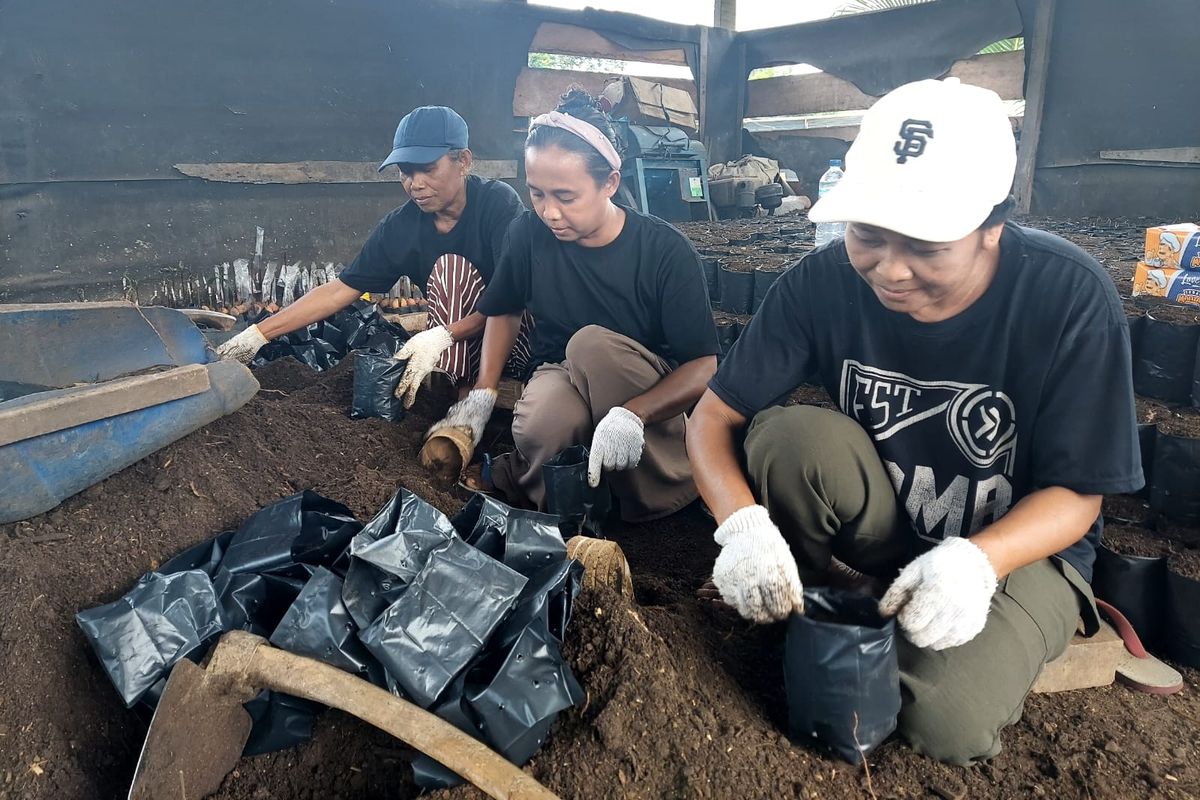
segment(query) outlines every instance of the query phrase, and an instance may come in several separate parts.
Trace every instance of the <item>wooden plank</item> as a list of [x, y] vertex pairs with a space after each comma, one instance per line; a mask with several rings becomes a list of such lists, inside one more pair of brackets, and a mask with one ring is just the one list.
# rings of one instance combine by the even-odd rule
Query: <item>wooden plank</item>
[[[552, 110], [557, 104], [561, 95], [574, 85], [579, 85], [593, 95], [598, 95], [609, 81], [622, 79], [627, 76], [602, 73], [562, 70], [524, 68], [518, 76], [513, 101], [513, 115], [520, 117], [532, 117]], [[652, 79], [656, 82], [687, 91], [696, 102], [695, 81], [683, 79]]]
[[[229, 162], [196, 164], [178, 163], [173, 167], [184, 175], [215, 182], [259, 184], [349, 184], [399, 181], [399, 174], [395, 169], [378, 172], [378, 162], [310, 161], [262, 163]], [[475, 159], [472, 166], [472, 173], [487, 178], [517, 178], [517, 165], [515, 160], [495, 160]]]
[[1013, 192], [1018, 213], [1028, 213], [1031, 209], [1033, 184], [1049, 63], [1049, 56], [1056, 0], [1038, 0], [1034, 16], [1032, 32], [1027, 32], [1025, 39], [1027, 45], [1032, 41], [1033, 48], [1030, 54], [1030, 68], [1026, 88], [1026, 101], [1022, 135], [1019, 143]]
[[737, 0], [715, 0], [714, 17], [714, 27], [722, 28], [730, 30], [736, 30], [736, 12]]
[[[760, 117], [812, 114], [824, 112], [862, 110], [870, 107], [877, 98], [862, 92], [851, 82], [828, 73], [809, 74], [760, 79], [747, 82], [747, 117]], [[1021, 99], [1024, 70], [1023, 52], [1017, 52], [980, 55], [955, 63], [947, 75], [997, 92], [1003, 100]]]
[[0, 410], [0, 446], [139, 410], [204, 392], [210, 388], [208, 369], [202, 364], [193, 364], [156, 373], [136, 376], [75, 388], [45, 400], [29, 400], [14, 407]]
[[529, 51], [629, 61], [635, 61], [683, 66], [688, 66], [685, 51], [681, 48], [642, 51], [625, 49], [595, 30], [562, 23], [542, 22], [529, 46]]
[[1101, 622], [1101, 629], [1089, 639], [1077, 634], [1062, 655], [1046, 665], [1030, 690], [1034, 693], [1048, 693], [1093, 688], [1112, 684], [1115, 678], [1116, 668], [1126, 649], [1122, 640], [1109, 623]]
[[1146, 162], [1159, 162], [1185, 164], [1200, 164], [1200, 147], [1174, 147], [1172, 148], [1157, 148], [1130, 150], [1100, 150], [1100, 159], [1107, 160]]

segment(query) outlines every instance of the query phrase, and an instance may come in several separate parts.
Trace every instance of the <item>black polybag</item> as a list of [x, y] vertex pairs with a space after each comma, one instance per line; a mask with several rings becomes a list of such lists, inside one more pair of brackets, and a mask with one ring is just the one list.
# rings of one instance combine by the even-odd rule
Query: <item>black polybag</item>
[[399, 340], [390, 340], [382, 345], [355, 351], [353, 394], [350, 417], [356, 419], [377, 417], [390, 422], [397, 422], [403, 419], [405, 413], [402, 401], [395, 396], [395, 391], [403, 375], [408, 362], [394, 358], [399, 349]]
[[1153, 512], [1162, 514], [1170, 519], [1189, 524], [1200, 524], [1200, 440], [1160, 433], [1156, 438], [1154, 452], [1153, 481], [1150, 497], [1150, 505]]
[[597, 487], [590, 487], [588, 481], [589, 450], [586, 446], [576, 445], [563, 450], [547, 461], [542, 467], [546, 512], [562, 518], [564, 532], [569, 535], [584, 530], [598, 536], [603, 535], [604, 522], [611, 510], [612, 499], [606, 476], [602, 476]]
[[[855, 766], [895, 730], [901, 701], [894, 621], [880, 616], [875, 598], [831, 589], [817, 588], [804, 591], [806, 614], [794, 614], [788, 622], [784, 666], [789, 716], [789, 736], [796, 741], [816, 741]], [[818, 616], [831, 616], [839, 622], [821, 621]]]
[[787, 269], [786, 267], [759, 267], [754, 270], [754, 276], [753, 295], [750, 313], [755, 314], [761, 306], [768, 291]]
[[[535, 753], [561, 711], [583, 700], [583, 693], [557, 647], [564, 639], [574, 599], [578, 595], [583, 569], [579, 562], [566, 560], [544, 567], [527, 583], [510, 616], [497, 628], [486, 650], [450, 686], [432, 712], [483, 741], [517, 765], [522, 765]], [[428, 756], [419, 756], [413, 760], [414, 779], [422, 789], [444, 788], [460, 784], [462, 779]]]
[[424, 566], [397, 601], [387, 608], [360, 636], [367, 648], [400, 684], [407, 695], [423, 708], [431, 707], [454, 678], [483, 647], [493, 632], [516, 602], [528, 579], [456, 537], [430, 553]]
[[422, 568], [431, 552], [457, 536], [454, 526], [446, 516], [423, 500], [405, 489], [400, 489], [351, 542], [350, 554], [406, 581], [411, 581]]
[[243, 705], [252, 719], [252, 730], [243, 751], [243, 756], [261, 755], [296, 746], [310, 740], [317, 715], [325, 709], [320, 703], [269, 690], [264, 690]]
[[718, 302], [719, 309], [728, 313], [741, 315], [749, 314], [753, 303], [754, 277], [753, 272], [731, 269], [723, 263], [719, 269], [719, 292], [720, 298]]
[[288, 651], [310, 657], [376, 682], [382, 682], [382, 675], [356, 635], [356, 628], [342, 600], [342, 581], [333, 573], [322, 567], [318, 567], [270, 636], [271, 644]]
[[1124, 555], [1111, 550], [1104, 544], [1102, 535], [1102, 544], [1097, 549], [1092, 585], [1096, 596], [1117, 608], [1129, 621], [1146, 647], [1155, 648], [1162, 642], [1166, 624], [1166, 557], [1148, 557]]
[[1153, 471], [1155, 447], [1158, 434], [1157, 425], [1152, 423], [1137, 425], [1140, 453], [1144, 479], [1144, 486], [1136, 495], [1147, 499], [1151, 496], [1153, 481]]
[[450, 522], [466, 542], [529, 578], [544, 567], [562, 561], [566, 554], [566, 546], [558, 527], [560, 517], [529, 510], [516, 509], [488, 496], [476, 494]]
[[352, 557], [342, 588], [342, 600], [355, 625], [361, 629], [366, 628], [389, 606], [402, 594], [407, 584], [398, 577], [366, 561]]
[[346, 506], [306, 490], [267, 506], [255, 513], [237, 531], [228, 544], [220, 566], [232, 572], [264, 572], [290, 568], [299, 562], [329, 566], [361, 528]]
[[[386, 321], [375, 305], [362, 300], [357, 301], [326, 319], [270, 341], [260, 349], [252, 363], [252, 367], [259, 367], [268, 362], [291, 356], [317, 371], [324, 371], [337, 365], [349, 351], [407, 339], [407, 333], [399, 326]], [[270, 315], [264, 312], [254, 322], [259, 322]]]
[[1191, 401], [1193, 387], [1193, 378], [1200, 340], [1200, 325], [1183, 325], [1156, 320], [1151, 313], [1141, 320], [1138, 347], [1133, 359], [1133, 377], [1134, 389], [1137, 394], [1169, 402], [1184, 403]]
[[226, 629], [226, 622], [212, 580], [204, 571], [197, 569], [166, 575], [153, 572], [143, 576], [131, 591], [117, 601], [77, 613], [76, 619], [127, 707], [131, 706], [181, 659], [202, 646], [207, 638]]
[[1200, 668], [1200, 612], [1200, 581], [1186, 577], [1168, 568], [1166, 575], [1167, 613], [1167, 629], [1164, 633], [1164, 644], [1169, 657], [1189, 667]]

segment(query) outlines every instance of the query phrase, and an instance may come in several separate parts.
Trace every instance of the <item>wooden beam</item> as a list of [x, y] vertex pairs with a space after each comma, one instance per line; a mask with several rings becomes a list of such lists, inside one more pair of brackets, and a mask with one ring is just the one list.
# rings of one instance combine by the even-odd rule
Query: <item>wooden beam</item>
[[[378, 162], [305, 161], [277, 163], [248, 163], [232, 162], [193, 164], [177, 164], [173, 167], [184, 175], [215, 182], [262, 184], [345, 184], [387, 182], [399, 182], [399, 174], [393, 169], [378, 172]], [[517, 178], [516, 160], [493, 160], [475, 159], [472, 165], [472, 173], [487, 178]]]
[[1049, 63], [1049, 55], [1056, 0], [1038, 0], [1033, 23], [1033, 31], [1025, 34], [1026, 46], [1032, 41], [1033, 47], [1029, 55], [1030, 70], [1026, 84], [1026, 99], [1023, 129], [1018, 149], [1016, 171], [1013, 190], [1018, 213], [1028, 213], [1031, 207], [1033, 186]]
[[1174, 147], [1172, 148], [1157, 148], [1130, 150], [1100, 150], [1100, 159], [1107, 160], [1142, 162], [1159, 162], [1181, 164], [1200, 164], [1200, 147]]
[[[513, 115], [520, 117], [531, 117], [547, 112], [556, 106], [561, 95], [574, 85], [578, 85], [594, 95], [599, 94], [608, 82], [621, 79], [626, 76], [601, 73], [561, 70], [524, 68], [518, 76], [513, 101]], [[687, 91], [694, 101], [698, 100], [695, 81], [683, 79], [649, 79], [650, 80]]]
[[30, 396], [19, 404], [5, 404], [8, 408], [0, 411], [0, 446], [28, 439], [202, 393], [210, 388], [209, 372], [203, 364], [192, 364], [155, 373], [114, 380], [67, 390], [50, 398], [37, 400]]
[[736, 30], [736, 10], [737, 0], [715, 0], [714, 5], [714, 27], [723, 28], [729, 30]]
[[[809, 74], [752, 80], [747, 82], [747, 117], [798, 115], [826, 112], [860, 110], [870, 107], [877, 98], [862, 92], [851, 82], [828, 73]], [[980, 55], [954, 63], [946, 77], [956, 77], [964, 82], [992, 89], [1004, 100], [1021, 99], [1024, 73], [1024, 57], [1021, 51]]]
[[681, 48], [654, 50], [629, 50], [621, 47], [597, 31], [572, 25], [544, 21], [538, 28], [529, 47], [529, 51], [629, 61], [636, 61], [684, 66], [688, 66], [685, 50]]

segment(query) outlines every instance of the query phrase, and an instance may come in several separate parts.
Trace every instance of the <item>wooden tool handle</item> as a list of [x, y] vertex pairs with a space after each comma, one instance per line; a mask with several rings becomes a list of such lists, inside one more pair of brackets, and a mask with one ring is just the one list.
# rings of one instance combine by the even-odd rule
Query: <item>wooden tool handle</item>
[[[429, 756], [461, 776], [496, 800], [559, 800], [556, 795], [485, 745], [429, 712], [351, 674], [321, 662], [271, 647], [258, 636], [259, 643], [246, 666], [247, 680], [256, 687], [272, 689], [333, 707], [360, 718]], [[231, 637], [252, 636], [241, 632], [230, 632], [223, 637], [222, 643]]]

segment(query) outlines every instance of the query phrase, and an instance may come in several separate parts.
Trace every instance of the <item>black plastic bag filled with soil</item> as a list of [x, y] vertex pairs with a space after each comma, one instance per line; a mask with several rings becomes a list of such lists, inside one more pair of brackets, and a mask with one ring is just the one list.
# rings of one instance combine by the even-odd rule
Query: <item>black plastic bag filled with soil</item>
[[805, 590], [805, 614], [794, 614], [788, 622], [784, 666], [789, 716], [789, 735], [796, 742], [816, 742], [856, 766], [895, 730], [901, 701], [894, 621], [879, 616], [877, 600], [868, 596], [820, 588]]
[[1186, 325], [1164, 322], [1147, 315], [1140, 322], [1139, 345], [1133, 360], [1133, 381], [1136, 394], [1169, 402], [1186, 403], [1191, 400], [1200, 338], [1200, 325]]
[[719, 269], [719, 293], [720, 299], [717, 304], [720, 310], [733, 314], [742, 315], [749, 314], [753, 302], [754, 284], [754, 273], [748, 270], [744, 271], [734, 270], [723, 264]]
[[753, 275], [753, 298], [750, 313], [757, 313], [768, 291], [789, 267], [783, 266], [761, 267], [755, 269]]
[[368, 349], [355, 351], [353, 394], [350, 417], [354, 419], [379, 418], [389, 422], [398, 422], [404, 418], [404, 409], [401, 399], [395, 396], [395, 391], [403, 375], [408, 362], [396, 360], [395, 354], [400, 348], [399, 342], [392, 340], [382, 345]]
[[1152, 471], [1154, 479], [1150, 495], [1151, 511], [1186, 524], [1200, 524], [1200, 440], [1160, 433], [1155, 442], [1154, 465]]
[[1156, 423], [1138, 424], [1138, 433], [1139, 445], [1144, 481], [1144, 487], [1135, 495], [1149, 500], [1153, 483], [1153, 469], [1155, 454], [1155, 447], [1158, 435], [1158, 429]]
[[612, 498], [606, 475], [602, 475], [598, 487], [592, 488], [588, 482], [589, 449], [585, 446], [577, 445], [561, 451], [543, 465], [542, 472], [545, 489], [545, 504], [547, 513], [561, 518], [560, 529], [566, 537], [585, 531], [597, 536], [602, 536], [604, 523], [612, 507]]
[[413, 580], [423, 567], [430, 553], [458, 536], [454, 526], [444, 514], [406, 489], [400, 489], [351, 542], [350, 555], [367, 562], [405, 582]]
[[203, 570], [196, 569], [165, 575], [152, 572], [144, 575], [130, 592], [114, 602], [77, 613], [76, 620], [127, 707], [131, 707], [142, 695], [167, 674], [172, 666], [190, 653], [202, 647], [209, 637], [228, 629], [217, 594], [210, 577]]
[[1189, 667], [1200, 668], [1200, 550], [1188, 550], [1177, 554], [1168, 559], [1166, 577], [1167, 611], [1167, 630], [1165, 634], [1165, 648], [1169, 657]]
[[719, 357], [723, 359], [727, 355], [739, 337], [742, 330], [741, 322], [732, 319], [725, 318], [716, 320], [716, 326], [720, 351]]
[[722, 262], [720, 258], [713, 256], [703, 256], [702, 261], [703, 267], [710, 304], [715, 307], [720, 298], [719, 287], [719, 269]]
[[1127, 618], [1146, 647], [1155, 648], [1162, 644], [1166, 618], [1166, 553], [1169, 547], [1165, 541], [1156, 542], [1148, 531], [1106, 524], [1102, 534], [1102, 542], [1097, 551], [1092, 584], [1095, 596], [1113, 605]]
[[455, 536], [430, 554], [424, 566], [397, 601], [385, 610], [360, 636], [367, 648], [414, 701], [423, 708], [430, 708], [458, 674], [482, 649], [493, 632], [517, 602], [527, 579]]
[[267, 506], [257, 512], [239, 528], [229, 543], [220, 566], [231, 572], [290, 572], [307, 579], [307, 571], [293, 569], [300, 563], [329, 566], [341, 556], [341, 552], [361, 528], [348, 507], [306, 490]]

